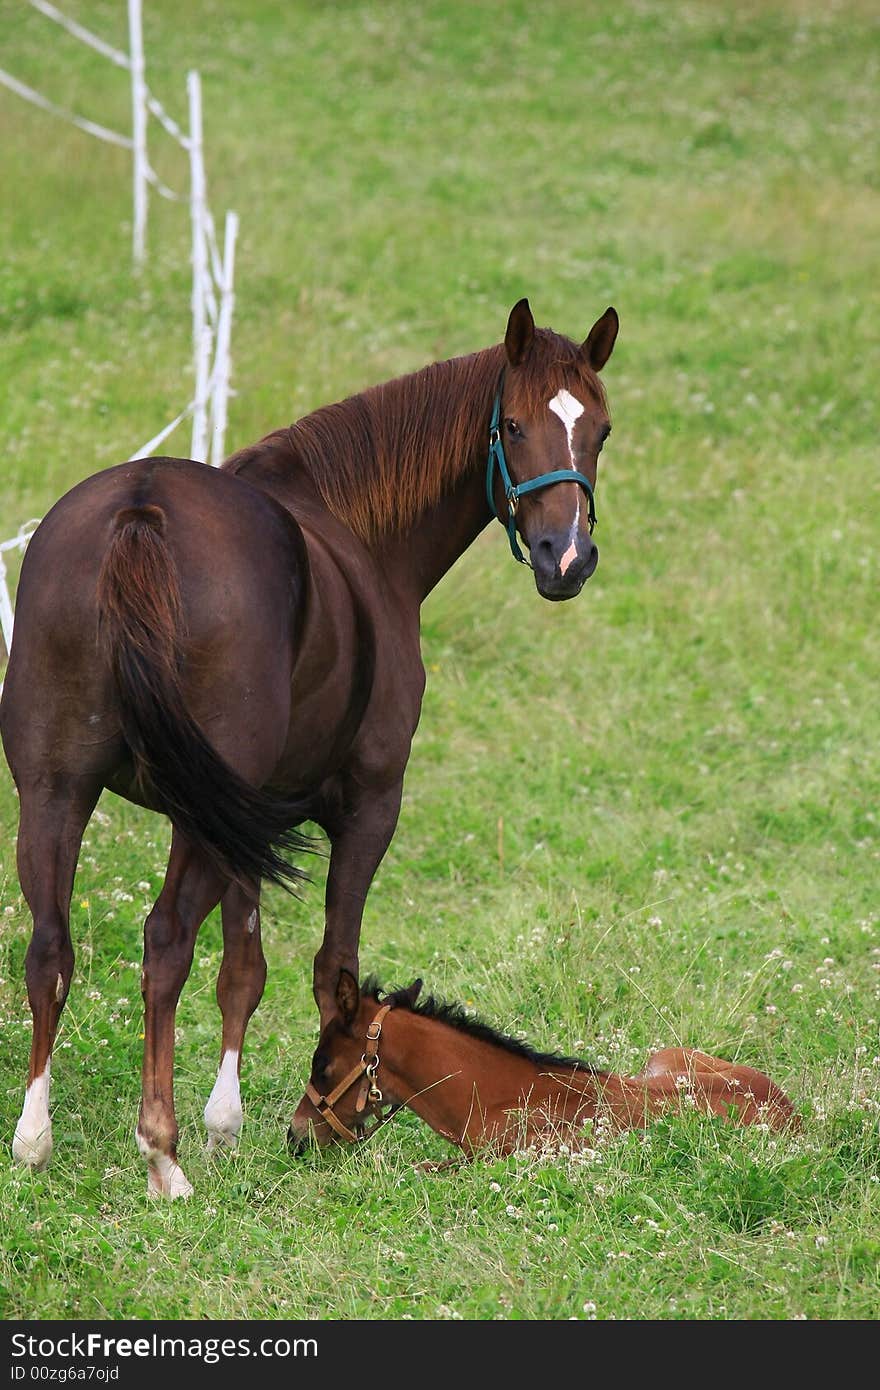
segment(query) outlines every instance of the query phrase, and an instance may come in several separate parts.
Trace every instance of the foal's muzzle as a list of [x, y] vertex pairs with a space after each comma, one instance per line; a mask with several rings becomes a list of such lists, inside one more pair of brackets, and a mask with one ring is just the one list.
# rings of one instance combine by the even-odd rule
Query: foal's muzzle
[[310, 1137], [298, 1134], [291, 1125], [288, 1130], [287, 1140], [288, 1150], [292, 1157], [297, 1158], [303, 1157], [314, 1145]]

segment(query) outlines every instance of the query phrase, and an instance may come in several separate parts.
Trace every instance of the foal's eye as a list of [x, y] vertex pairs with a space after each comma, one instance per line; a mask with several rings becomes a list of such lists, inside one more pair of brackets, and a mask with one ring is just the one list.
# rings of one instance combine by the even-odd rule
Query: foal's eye
[[600, 434], [599, 447], [600, 449], [611, 433], [611, 428], [610, 424], [606, 424], [603, 428]]
[[511, 418], [506, 418], [504, 423], [507, 431], [511, 438], [521, 438], [522, 432], [517, 422]]

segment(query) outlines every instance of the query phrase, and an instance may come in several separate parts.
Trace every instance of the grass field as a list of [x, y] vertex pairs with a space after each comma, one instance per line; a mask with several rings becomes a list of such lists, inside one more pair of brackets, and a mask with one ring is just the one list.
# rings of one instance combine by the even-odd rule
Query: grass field
[[[283, 1141], [314, 1043], [311, 960], [321, 935], [323, 863], [301, 904], [269, 892], [263, 914], [270, 983], [250, 1030], [243, 1080], [247, 1124], [238, 1153], [220, 1165], [203, 1154], [200, 1116], [217, 1065], [219, 922], [208, 920], [179, 1013], [177, 1095], [182, 1161], [197, 1190], [189, 1204], [151, 1205], [132, 1137], [139, 1095], [141, 926], [168, 852], [166, 823], [106, 795], [87, 833], [72, 909], [77, 968], [52, 1073], [56, 1152], [51, 1169], [37, 1177], [12, 1167], [8, 1150], [25, 1080], [30, 1025], [22, 974], [30, 924], [14, 874], [15, 796], [5, 768], [0, 779], [3, 891], [0, 912], [0, 1313], [3, 1317], [874, 1318], [880, 1306], [880, 915], [878, 909], [877, 365], [879, 188], [875, 115], [880, 43], [876, 6], [854, 0], [719, 4], [665, 0], [333, 4], [146, 0], [146, 48], [156, 94], [181, 117], [186, 68], [202, 70], [211, 204], [241, 213], [230, 449], [355, 388], [500, 339], [511, 303], [527, 293], [538, 321], [578, 338], [610, 302], [621, 313], [621, 337], [606, 376], [615, 425], [599, 477], [601, 567], [576, 603], [544, 604], [493, 526], [431, 597], [422, 622], [428, 689], [398, 831], [367, 905], [361, 962], [391, 985], [414, 977], [547, 1048], [578, 1049], [598, 1064], [633, 1070], [649, 1048], [678, 1041], [753, 1062], [788, 1088], [805, 1120], [801, 1136], [781, 1139], [685, 1117], [609, 1143], [586, 1161], [512, 1159], [425, 1178], [412, 1165], [445, 1149], [410, 1116], [361, 1151], [290, 1162]], [[121, 459], [189, 400], [188, 231], [183, 209], [152, 202], [149, 267], [138, 281], [129, 272], [130, 194], [127, 159], [0, 91], [5, 212], [0, 222], [0, 530], [5, 538], [83, 476]], [[4, 0], [2, 65], [62, 103], [124, 130], [128, 117], [125, 78], [23, 5]], [[70, 13], [124, 45], [124, 6], [107, 0], [69, 0]], [[158, 172], [181, 185], [178, 156], [152, 135]]]

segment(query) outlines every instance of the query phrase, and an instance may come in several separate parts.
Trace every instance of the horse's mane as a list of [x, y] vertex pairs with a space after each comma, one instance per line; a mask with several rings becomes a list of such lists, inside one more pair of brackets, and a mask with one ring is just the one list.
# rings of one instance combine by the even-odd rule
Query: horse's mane
[[485, 1021], [469, 1012], [461, 1003], [443, 1001], [432, 995], [413, 1003], [406, 990], [386, 992], [374, 976], [369, 976], [361, 987], [361, 994], [379, 1003], [387, 1004], [445, 1024], [460, 1032], [493, 1045], [542, 1067], [554, 1070], [575, 1070], [596, 1074], [596, 1069], [585, 1060], [555, 1053], [545, 1053], [536, 1050], [522, 1040], [501, 1032]]
[[[329, 510], [366, 542], [408, 528], [425, 509], [435, 504], [473, 466], [486, 457], [492, 404], [506, 358], [502, 344], [476, 353], [437, 363], [318, 409], [266, 439], [276, 445], [284, 435], [297, 462], [306, 468]], [[537, 330], [526, 362], [516, 372], [516, 410], [523, 413], [533, 412], [564, 387], [606, 401], [602, 385], [573, 342], [547, 329]], [[227, 467], [259, 453], [260, 444], [230, 458]]]

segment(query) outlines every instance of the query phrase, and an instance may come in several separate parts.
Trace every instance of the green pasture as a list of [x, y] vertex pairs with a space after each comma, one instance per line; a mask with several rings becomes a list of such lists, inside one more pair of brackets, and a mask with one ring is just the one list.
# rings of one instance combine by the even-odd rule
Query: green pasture
[[[270, 983], [249, 1033], [243, 1078], [246, 1123], [239, 1152], [219, 1164], [204, 1155], [200, 1115], [218, 1064], [219, 921], [206, 923], [180, 1009], [177, 1088], [181, 1160], [197, 1191], [188, 1204], [151, 1204], [133, 1138], [139, 1092], [141, 928], [167, 856], [167, 823], [106, 795], [86, 834], [71, 912], [78, 964], [53, 1067], [54, 1163], [40, 1176], [12, 1167], [10, 1144], [24, 1089], [30, 1026], [22, 973], [30, 926], [15, 874], [16, 799], [5, 765], [0, 776], [0, 1315], [9, 1318], [876, 1318], [880, 1304], [880, 913], [878, 909], [878, 256], [877, 7], [865, 1], [544, 0], [534, 3], [145, 0], [148, 75], [160, 100], [182, 119], [186, 69], [202, 71], [210, 203], [241, 214], [229, 449], [368, 384], [500, 340], [513, 301], [528, 294], [538, 322], [580, 338], [609, 303], [619, 309], [622, 334], [605, 374], [615, 427], [599, 469], [599, 571], [575, 603], [545, 604], [493, 525], [430, 598], [422, 622], [428, 688], [397, 834], [367, 904], [361, 962], [390, 985], [414, 978], [546, 1048], [580, 1051], [601, 1066], [636, 1070], [648, 1049], [681, 1041], [766, 1069], [795, 1098], [804, 1130], [786, 1139], [684, 1116], [577, 1158], [515, 1158], [425, 1177], [413, 1165], [446, 1155], [442, 1142], [406, 1115], [361, 1151], [290, 1161], [283, 1142], [315, 1041], [310, 962], [321, 937], [324, 860], [301, 901], [267, 892], [264, 919]], [[89, 473], [122, 460], [191, 397], [187, 210], [151, 200], [148, 266], [138, 279], [130, 269], [130, 173], [125, 152], [100, 144], [0, 89], [0, 441], [0, 540]], [[129, 116], [125, 77], [21, 3], [1, 0], [2, 65], [61, 104], [124, 130]], [[125, 44], [124, 6], [114, 0], [66, 0], [66, 10], [114, 43]], [[151, 156], [166, 183], [184, 187], [183, 158], [154, 125]], [[186, 427], [169, 444], [188, 452]]]

